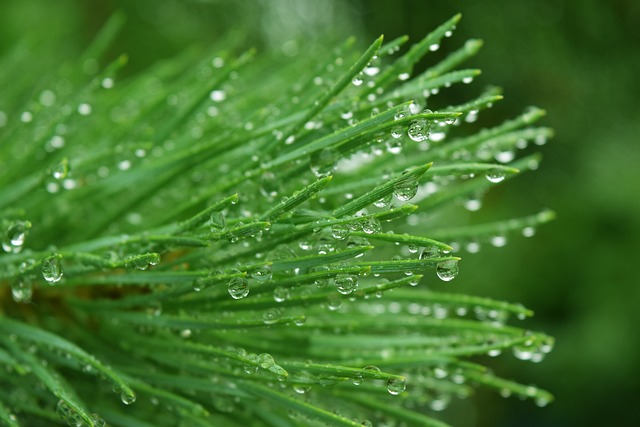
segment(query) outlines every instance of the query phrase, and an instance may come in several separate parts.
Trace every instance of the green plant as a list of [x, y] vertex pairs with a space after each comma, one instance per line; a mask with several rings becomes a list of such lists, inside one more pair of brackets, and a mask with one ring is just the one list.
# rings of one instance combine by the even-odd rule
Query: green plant
[[477, 384], [534, 399], [542, 406], [552, 399], [548, 392], [497, 377], [472, 358], [512, 349], [519, 358], [540, 361], [552, 346], [551, 337], [507, 324], [510, 317], [524, 318], [532, 313], [521, 305], [427, 289], [432, 276], [449, 282], [457, 275], [459, 258], [450, 252], [463, 241], [470, 251], [483, 238], [501, 246], [505, 233], [521, 231], [527, 235], [554, 216], [549, 210], [528, 217], [471, 226], [432, 227], [428, 215], [462, 200], [473, 211], [483, 193], [521, 170], [536, 169], [540, 158], [535, 154], [514, 160], [514, 151], [551, 136], [550, 129], [531, 125], [545, 114], [535, 107], [496, 127], [477, 131], [469, 123], [501, 98], [498, 88], [490, 88], [468, 103], [441, 107], [435, 94], [454, 84], [471, 82], [479, 70], [452, 70], [479, 50], [481, 42], [472, 40], [418, 76], [410, 77], [415, 63], [449, 37], [460, 17], [453, 17], [403, 54], [397, 53], [408, 39], [377, 40], [361, 55], [350, 40], [331, 52], [302, 52], [287, 62], [277, 55], [232, 54], [227, 46], [208, 55], [191, 51], [128, 78], [117, 78], [127, 59], [123, 56], [101, 68], [99, 61], [122, 21], [116, 14], [75, 66], [62, 67], [57, 75], [42, 76], [25, 104], [23, 87], [33, 85], [33, 73], [9, 87], [30, 62], [20, 63], [21, 46], [4, 56], [0, 75], [5, 91], [0, 116], [0, 203], [3, 237], [0, 358], [7, 367], [0, 375], [0, 420], [13, 427], [67, 422], [74, 425], [166, 426], [255, 425], [445, 425], [434, 416], [454, 397], [467, 397]]

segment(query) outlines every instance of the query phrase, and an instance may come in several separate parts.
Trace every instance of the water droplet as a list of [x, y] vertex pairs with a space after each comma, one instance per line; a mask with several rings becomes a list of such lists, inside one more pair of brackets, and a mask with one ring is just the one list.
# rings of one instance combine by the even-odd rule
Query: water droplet
[[27, 232], [31, 227], [31, 223], [28, 221], [16, 221], [7, 228], [2, 237], [2, 247], [5, 252], [12, 253], [18, 253], [22, 250]]
[[449, 260], [438, 263], [436, 269], [437, 276], [442, 280], [447, 282], [452, 280], [458, 275], [459, 269], [457, 260]]
[[391, 136], [395, 139], [400, 139], [403, 133], [403, 129], [401, 126], [397, 126], [391, 129]]
[[362, 368], [362, 370], [363, 372], [371, 374], [371, 373], [376, 374], [380, 373], [381, 371], [379, 367], [373, 365], [369, 365]]
[[212, 90], [210, 94], [210, 99], [215, 102], [220, 102], [225, 100], [226, 98], [226, 92], [223, 90]]
[[342, 294], [347, 295], [352, 293], [357, 290], [358, 286], [358, 276], [351, 274], [337, 274], [334, 280], [334, 283], [338, 291]]
[[433, 51], [437, 51], [439, 49], [440, 45], [436, 43], [429, 45], [429, 50], [433, 52]]
[[418, 119], [411, 122], [408, 128], [407, 134], [413, 141], [420, 142], [426, 140], [429, 136], [431, 126], [429, 121], [425, 119]]
[[478, 120], [478, 110], [472, 110], [470, 111], [469, 111], [464, 120], [468, 123], [472, 123]]
[[129, 405], [133, 404], [136, 400], [136, 396], [134, 392], [132, 390], [128, 389], [123, 389], [121, 392], [120, 396], [121, 400], [125, 405]]
[[390, 378], [387, 382], [387, 388], [388, 392], [392, 395], [398, 395], [406, 390], [406, 382], [404, 378]]
[[67, 177], [69, 170], [68, 159], [64, 158], [57, 164], [52, 168], [52, 172], [53, 178], [57, 180], [61, 180]]
[[482, 206], [482, 199], [474, 195], [471, 195], [464, 199], [463, 204], [464, 208], [469, 211], [474, 212], [479, 210]]
[[423, 249], [418, 259], [422, 259], [437, 258], [444, 256], [443, 252], [439, 247], [435, 246], [428, 246]]
[[469, 241], [465, 246], [466, 251], [470, 253], [477, 253], [480, 251], [481, 247], [479, 242], [475, 241]]
[[249, 294], [249, 285], [247, 279], [243, 277], [235, 277], [230, 279], [228, 283], [228, 291], [232, 298], [237, 299], [241, 299], [245, 297]]
[[250, 273], [252, 278], [253, 278], [259, 282], [265, 282], [271, 279], [272, 275], [272, 270], [271, 265], [263, 265], [253, 268]]
[[410, 73], [406, 72], [405, 72], [398, 74], [398, 79], [401, 81], [405, 81], [409, 79], [410, 77]]
[[341, 298], [337, 295], [329, 295], [327, 299], [327, 306], [330, 311], [336, 311], [342, 307], [342, 298]]
[[493, 246], [498, 247], [502, 247], [506, 245], [507, 244], [507, 240], [506, 236], [502, 235], [495, 235], [497, 236], [493, 236], [490, 238], [490, 242]]
[[345, 224], [334, 224], [331, 229], [332, 236], [336, 239], [341, 240], [345, 240], [348, 236], [350, 231], [348, 226]]
[[77, 110], [80, 115], [87, 116], [92, 113], [92, 108], [90, 104], [86, 103], [83, 103], [79, 105]]
[[414, 244], [409, 244], [408, 247], [408, 251], [411, 253], [417, 253], [418, 249], [418, 246]]
[[221, 212], [211, 212], [210, 219], [209, 223], [211, 232], [215, 233], [219, 233], [223, 232], [226, 227], [226, 220], [225, 215]]
[[282, 315], [281, 310], [277, 308], [272, 307], [263, 313], [263, 323], [267, 325], [269, 325], [277, 323], [280, 319]]
[[104, 78], [101, 82], [101, 86], [105, 89], [109, 89], [113, 88], [114, 84], [114, 79], [112, 78], [106, 77], [108, 78]]
[[378, 200], [373, 203], [374, 205], [375, 206], [379, 208], [384, 208], [388, 206], [389, 206], [390, 202], [391, 202], [392, 196], [390, 193], [389, 195], [382, 198]]
[[21, 114], [20, 119], [23, 123], [28, 123], [32, 121], [33, 119], [33, 115], [31, 112], [27, 111], [26, 111]]
[[379, 233], [381, 230], [381, 226], [380, 221], [373, 217], [369, 217], [361, 221], [360, 224], [364, 233], [369, 234]]
[[542, 135], [537, 135], [534, 140], [534, 143], [539, 146], [545, 145], [547, 141], [547, 137], [546, 136], [541, 134]]
[[473, 81], [473, 77], [464, 77], [462, 80], [463, 83], [465, 84], [469, 84]]
[[58, 416], [70, 426], [80, 427], [84, 424], [80, 414], [67, 403], [63, 400], [59, 400], [56, 406], [56, 412]]
[[522, 235], [525, 237], [531, 237], [535, 235], [535, 231], [536, 231], [534, 227], [529, 226], [522, 229]]
[[515, 157], [515, 152], [511, 150], [503, 150], [505, 151], [500, 151], [496, 153], [494, 157], [498, 162], [503, 163], [507, 163], [512, 161]]
[[502, 172], [496, 171], [492, 171], [494, 172], [488, 172], [485, 176], [487, 180], [493, 183], [498, 183], [502, 182], [505, 178], [505, 174]]
[[394, 187], [393, 193], [395, 197], [401, 201], [405, 202], [410, 200], [417, 194], [418, 188], [418, 180], [411, 178], [407, 178], [396, 183]]
[[61, 280], [63, 273], [62, 265], [60, 260], [61, 256], [58, 254], [53, 254], [43, 260], [42, 265], [42, 275], [45, 280], [51, 284], [55, 283]]
[[11, 289], [12, 297], [15, 302], [22, 303], [29, 303], [31, 299], [33, 293], [33, 289], [31, 279], [27, 277], [20, 277], [12, 284]]
[[332, 148], [328, 147], [311, 154], [310, 167], [313, 173], [318, 177], [324, 177], [330, 175], [335, 169], [340, 156], [338, 151]]
[[361, 86], [363, 82], [363, 79], [361, 77], [357, 76], [352, 79], [352, 84], [355, 86]]
[[306, 316], [303, 314], [300, 315], [294, 319], [294, 324], [297, 326], [303, 326], [306, 321]]
[[392, 140], [387, 140], [385, 143], [386, 151], [391, 154], [395, 155], [401, 153], [403, 146], [402, 141], [399, 139], [390, 139]]

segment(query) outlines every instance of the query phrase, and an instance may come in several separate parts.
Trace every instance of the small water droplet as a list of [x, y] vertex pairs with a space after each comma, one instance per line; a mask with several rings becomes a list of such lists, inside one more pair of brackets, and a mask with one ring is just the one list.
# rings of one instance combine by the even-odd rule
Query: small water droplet
[[391, 129], [391, 136], [395, 139], [400, 139], [403, 133], [403, 129], [401, 126], [397, 126]]
[[12, 284], [11, 289], [12, 297], [15, 302], [22, 303], [29, 303], [31, 299], [33, 293], [33, 289], [31, 279], [27, 277], [20, 277]]
[[210, 94], [210, 99], [215, 102], [220, 102], [225, 100], [226, 98], [226, 92], [223, 90], [212, 90]]
[[249, 294], [249, 285], [247, 279], [243, 277], [232, 277], [228, 283], [228, 291], [231, 297], [235, 299], [241, 299], [245, 297]]
[[479, 242], [475, 241], [469, 241], [471, 242], [467, 242], [467, 243], [465, 246], [466, 251], [470, 253], [477, 253], [480, 251], [481, 247]]
[[497, 236], [492, 236], [490, 239], [490, 243], [495, 247], [502, 247], [506, 245], [507, 244], [507, 240], [506, 236], [502, 235], [495, 235]]
[[2, 237], [2, 247], [5, 252], [12, 253], [18, 253], [22, 250], [27, 232], [31, 227], [31, 223], [28, 221], [16, 221], [7, 228]]
[[352, 84], [355, 86], [361, 86], [363, 82], [363, 79], [359, 76], [357, 76], [352, 79]]
[[398, 395], [406, 390], [406, 382], [404, 378], [390, 378], [387, 382], [387, 388], [388, 392], [392, 395]]
[[440, 45], [436, 43], [429, 45], [429, 50], [433, 52], [438, 50], [440, 46]]
[[61, 261], [61, 256], [58, 254], [53, 254], [43, 260], [42, 265], [42, 275], [45, 280], [50, 284], [60, 281], [63, 275], [63, 271]]
[[464, 199], [463, 204], [464, 208], [469, 211], [474, 212], [479, 210], [482, 206], [482, 199], [474, 195], [471, 195]]
[[452, 280], [458, 275], [459, 269], [457, 260], [446, 260], [448, 261], [443, 261], [437, 264], [436, 271], [438, 277], [442, 280], [447, 282]]
[[529, 226], [522, 229], [522, 235], [525, 237], [531, 237], [535, 235], [535, 231], [536, 231], [534, 227]]
[[493, 183], [498, 183], [502, 182], [505, 178], [505, 174], [502, 172], [496, 171], [492, 171], [494, 172], [488, 172], [485, 176], [487, 180]]
[[503, 150], [505, 151], [500, 151], [496, 153], [494, 157], [498, 162], [503, 163], [507, 163], [512, 161], [515, 157], [515, 152], [511, 150]]
[[324, 177], [330, 175], [335, 170], [338, 161], [340, 157], [339, 152], [335, 149], [328, 147], [311, 154], [310, 167], [313, 173], [318, 177]]
[[216, 233], [220, 233], [224, 231], [226, 227], [226, 220], [225, 215], [221, 212], [211, 212], [210, 219], [209, 223], [211, 232]]
[[52, 172], [53, 178], [57, 180], [61, 180], [67, 177], [69, 170], [68, 159], [64, 158], [57, 164], [52, 168]]
[[80, 115], [87, 116], [91, 114], [92, 110], [92, 108], [90, 104], [86, 103], [81, 103], [78, 107], [78, 112]]
[[252, 278], [253, 278], [259, 282], [265, 282], [271, 279], [272, 275], [272, 270], [271, 265], [263, 265], [253, 268], [250, 273]]
[[267, 325], [269, 325], [277, 323], [280, 319], [282, 315], [282, 313], [280, 309], [271, 307], [263, 313], [263, 323]]
[[410, 73], [406, 72], [405, 72], [398, 74], [398, 79], [401, 81], [405, 81], [409, 79], [410, 77]]
[[128, 389], [123, 389], [121, 392], [120, 396], [121, 400], [125, 405], [129, 405], [133, 404], [136, 400], [136, 396], [134, 392], [132, 390]]

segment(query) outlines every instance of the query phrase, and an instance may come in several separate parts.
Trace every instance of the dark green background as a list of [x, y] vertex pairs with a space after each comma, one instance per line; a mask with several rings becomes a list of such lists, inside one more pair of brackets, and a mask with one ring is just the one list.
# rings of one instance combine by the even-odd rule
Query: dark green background
[[450, 289], [523, 303], [537, 312], [527, 325], [557, 337], [557, 348], [541, 365], [518, 361], [509, 355], [490, 361], [498, 374], [552, 390], [557, 401], [543, 409], [513, 398], [506, 401], [490, 392], [480, 392], [474, 413], [454, 419], [481, 426], [534, 426], [637, 425], [636, 399], [640, 392], [640, 278], [635, 262], [640, 254], [640, 101], [640, 2], [635, 0], [455, 1], [315, 1], [307, 0], [222, 1], [158, 1], [4, 0], [0, 2], [0, 53], [20, 40], [28, 41], [45, 71], [77, 56], [113, 10], [124, 9], [129, 21], [110, 54], [130, 53], [129, 74], [194, 44], [205, 46], [231, 33], [246, 37], [245, 46], [278, 46], [293, 36], [309, 44], [329, 33], [331, 41], [357, 34], [363, 46], [382, 32], [389, 39], [406, 33], [415, 41], [458, 11], [464, 14], [455, 36], [440, 51], [456, 48], [468, 37], [481, 38], [486, 42], [480, 54], [467, 65], [483, 69], [483, 74], [473, 85], [499, 84], [507, 97], [481, 120], [491, 121], [516, 115], [527, 105], [539, 105], [549, 112], [544, 124], [556, 128], [557, 136], [541, 149], [545, 159], [539, 171], [501, 185], [486, 196], [485, 207], [468, 221], [478, 221], [530, 214], [548, 206], [559, 212], [557, 221], [539, 230], [534, 239], [513, 238], [504, 249], [485, 248], [477, 255], [463, 254], [462, 272]]

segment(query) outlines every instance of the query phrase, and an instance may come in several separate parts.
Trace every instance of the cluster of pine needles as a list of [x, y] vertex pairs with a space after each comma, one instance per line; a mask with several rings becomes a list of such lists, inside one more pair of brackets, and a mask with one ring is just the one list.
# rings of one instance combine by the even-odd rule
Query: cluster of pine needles
[[329, 51], [299, 50], [294, 57], [222, 47], [207, 53], [191, 50], [126, 78], [121, 76], [127, 57], [105, 62], [105, 53], [123, 21], [115, 14], [78, 61], [45, 75], [30, 67], [33, 52], [21, 43], [0, 58], [0, 229], [2, 240], [0, 259], [0, 422], [12, 427], [50, 425], [143, 427], [152, 426], [444, 426], [438, 415], [454, 399], [467, 398], [480, 385], [546, 405], [553, 397], [542, 389], [501, 378], [478, 362], [480, 356], [512, 352], [523, 360], [541, 361], [554, 342], [545, 334], [524, 329], [516, 323], [533, 313], [521, 305], [436, 290], [457, 276], [460, 249], [473, 252], [482, 244], [503, 245], [510, 234], [533, 235], [537, 226], [554, 218], [550, 211], [483, 224], [432, 226], [429, 218], [453, 203], [477, 210], [483, 194], [501, 182], [539, 166], [538, 154], [518, 155], [526, 146], [544, 143], [552, 130], [533, 125], [545, 112], [533, 107], [497, 126], [478, 130], [473, 122], [502, 97], [498, 88], [488, 88], [469, 102], [447, 106], [445, 93], [450, 86], [470, 83], [480, 70], [457, 68], [480, 49], [481, 41], [471, 39], [423, 72], [414, 75], [414, 64], [448, 41], [460, 17], [455, 16], [408, 49], [406, 36], [383, 43], [382, 36], [362, 53], [351, 39]]

